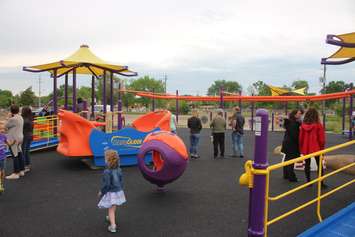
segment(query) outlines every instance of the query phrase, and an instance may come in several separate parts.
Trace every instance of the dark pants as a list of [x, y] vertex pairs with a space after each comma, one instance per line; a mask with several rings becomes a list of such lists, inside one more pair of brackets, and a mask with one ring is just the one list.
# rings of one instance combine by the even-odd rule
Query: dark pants
[[29, 166], [31, 164], [30, 155], [30, 148], [32, 140], [32, 137], [24, 137], [24, 139], [22, 145], [22, 151], [24, 163], [25, 166]]
[[[311, 160], [312, 158], [308, 159], [306, 159], [305, 162], [305, 173], [307, 181], [308, 183], [311, 179], [310, 174], [310, 168]], [[318, 168], [318, 172], [319, 170], [320, 164], [320, 160], [319, 156], [315, 156], [314, 158], [316, 159], [316, 163]], [[321, 175], [323, 176], [324, 174], [324, 168], [322, 167]]]
[[220, 155], [223, 156], [224, 156], [225, 146], [225, 134], [223, 133], [213, 133], [213, 139], [214, 153], [214, 157], [217, 157], [218, 155], [218, 146], [220, 150]]
[[[292, 181], [296, 181], [297, 179], [294, 170], [294, 164], [290, 164], [292, 165], [284, 166], [283, 169], [284, 178], [289, 180]], [[299, 155], [293, 154], [286, 154], [284, 161], [288, 161], [295, 158], [299, 157]]]
[[17, 156], [14, 156], [14, 154], [11, 149], [11, 148], [9, 149], [13, 158], [13, 167], [14, 173], [19, 173], [19, 172], [24, 170], [24, 162], [23, 157], [21, 151], [20, 153], [19, 151]]

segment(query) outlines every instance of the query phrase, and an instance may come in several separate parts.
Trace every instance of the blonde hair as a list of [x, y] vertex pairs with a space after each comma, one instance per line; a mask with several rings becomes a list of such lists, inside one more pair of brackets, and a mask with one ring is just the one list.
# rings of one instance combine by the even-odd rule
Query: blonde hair
[[107, 164], [108, 168], [113, 169], [117, 168], [119, 166], [120, 160], [118, 153], [114, 150], [106, 150], [105, 153], [105, 160]]

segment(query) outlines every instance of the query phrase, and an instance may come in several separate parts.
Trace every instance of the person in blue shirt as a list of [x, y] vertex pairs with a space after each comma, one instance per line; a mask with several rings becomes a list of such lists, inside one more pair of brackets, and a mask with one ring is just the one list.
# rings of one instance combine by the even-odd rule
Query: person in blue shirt
[[108, 227], [108, 231], [112, 233], [118, 232], [117, 231], [116, 219], [115, 214], [117, 206], [121, 205], [126, 202], [126, 199], [123, 190], [122, 172], [120, 168], [120, 161], [118, 153], [114, 150], [105, 150], [105, 158], [106, 168], [103, 173], [102, 181], [102, 185], [99, 194], [100, 200], [98, 204], [98, 208], [104, 208], [108, 209], [108, 216], [106, 216], [106, 220], [111, 224]]
[[0, 193], [4, 192], [4, 188], [5, 170], [6, 153], [7, 149], [7, 139], [5, 134], [5, 123], [2, 121], [0, 121]]

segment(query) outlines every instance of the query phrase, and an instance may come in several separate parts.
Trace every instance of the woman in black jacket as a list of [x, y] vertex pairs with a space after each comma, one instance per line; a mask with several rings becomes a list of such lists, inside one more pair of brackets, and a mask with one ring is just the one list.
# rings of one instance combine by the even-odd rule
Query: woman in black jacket
[[[287, 161], [296, 158], [300, 156], [299, 145], [299, 130], [301, 123], [301, 119], [303, 112], [302, 110], [294, 110], [289, 114], [289, 118], [284, 120], [284, 124], [285, 132], [282, 144], [282, 148], [281, 150], [285, 155], [285, 161]], [[294, 164], [290, 164], [292, 165], [284, 166], [283, 169], [283, 175], [284, 179], [288, 179], [291, 182], [297, 182], [297, 178], [294, 171]]]

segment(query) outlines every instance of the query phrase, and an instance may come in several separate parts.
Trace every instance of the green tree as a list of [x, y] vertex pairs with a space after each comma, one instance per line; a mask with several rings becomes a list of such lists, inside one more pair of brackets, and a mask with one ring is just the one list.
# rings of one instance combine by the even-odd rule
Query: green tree
[[[153, 92], [153, 89], [155, 93], [163, 93], [165, 90], [163, 81], [157, 80], [148, 76], [144, 76], [135, 80], [132, 80], [128, 86], [128, 88], [133, 90], [142, 91]], [[148, 108], [150, 103], [151, 105], [151, 100], [152, 99], [140, 97], [142, 98], [137, 98], [136, 97], [135, 102], [143, 104]], [[159, 107], [165, 106], [166, 102], [161, 100], [157, 100], [156, 102], [156, 106]]]
[[343, 81], [330, 81], [325, 87], [325, 91], [323, 87], [320, 92], [322, 93], [320, 94], [327, 94], [331, 93], [342, 92], [349, 88], [350, 86], [350, 84], [348, 84]]
[[18, 101], [21, 106], [26, 106], [33, 105], [36, 98], [36, 97], [33, 91], [32, 92], [32, 87], [28, 87], [25, 91], [21, 92], [19, 96], [19, 101]]
[[[271, 96], [271, 91], [267, 84], [266, 84], [262, 81], [258, 81], [254, 83], [253, 82], [252, 87], [255, 88], [255, 94], [253, 95], [264, 96]], [[250, 94], [252, 94], [251, 92]]]
[[293, 89], [297, 89], [306, 88], [305, 91], [306, 96], [308, 94], [309, 86], [308, 82], [304, 80], [295, 80], [297, 81], [293, 81], [292, 85], [291, 85]]
[[10, 106], [11, 104], [12, 99], [13, 101], [13, 96], [11, 91], [7, 90], [1, 90], [0, 88], [0, 107], [2, 108], [6, 108]]
[[211, 96], [220, 94], [220, 88], [224, 87], [223, 88], [224, 92], [235, 93], [240, 93], [238, 92], [242, 91], [242, 87], [239, 83], [235, 81], [217, 80], [208, 88], [208, 92], [207, 94]]

